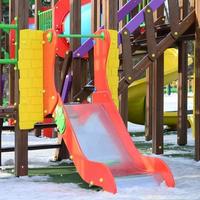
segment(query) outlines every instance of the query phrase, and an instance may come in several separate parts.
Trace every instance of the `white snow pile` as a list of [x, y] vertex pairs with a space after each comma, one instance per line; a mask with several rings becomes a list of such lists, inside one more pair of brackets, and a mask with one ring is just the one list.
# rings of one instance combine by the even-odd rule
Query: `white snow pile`
[[[159, 156], [162, 159], [167, 163], [173, 172], [176, 183], [176, 188], [167, 188], [163, 183], [161, 186], [149, 185], [147, 186], [143, 181], [137, 181], [131, 186], [120, 188], [117, 194], [115, 195], [102, 191], [96, 192], [98, 191], [83, 189], [75, 184], [64, 183], [60, 184], [49, 182], [49, 177], [45, 176], [25, 177], [17, 178], [10, 174], [9, 174], [4, 170], [0, 171], [0, 200], [52, 200], [56, 200], [60, 199], [65, 200], [134, 200], [200, 200], [200, 162], [195, 162], [194, 160], [185, 158], [178, 158]], [[39, 151], [29, 151], [29, 163], [31, 167], [50, 166], [49, 160], [52, 158], [54, 150], [43, 150]], [[4, 132], [2, 138], [3, 146], [10, 146], [14, 145], [14, 135], [8, 132]], [[29, 144], [50, 143], [56, 143], [56, 139], [35, 138], [32, 134], [29, 138]], [[14, 161], [14, 157], [13, 153], [3, 153], [3, 168], [6, 167], [13, 166]], [[165, 142], [169, 144], [173, 144], [176, 146], [176, 135], [169, 135], [165, 137]], [[144, 131], [144, 127], [132, 125], [130, 124], [128, 129], [136, 131]], [[191, 129], [188, 134], [189, 145], [194, 145], [194, 140], [191, 134]], [[136, 137], [136, 141], [144, 141], [144, 137]], [[179, 153], [178, 150], [174, 150], [174, 153]], [[167, 108], [170, 110], [171, 105]]]

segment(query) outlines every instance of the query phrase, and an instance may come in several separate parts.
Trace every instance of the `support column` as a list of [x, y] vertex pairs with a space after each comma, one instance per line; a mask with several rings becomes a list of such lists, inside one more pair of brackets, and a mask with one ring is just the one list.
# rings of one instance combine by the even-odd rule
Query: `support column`
[[[9, 70], [9, 101], [10, 105], [14, 105], [14, 96], [15, 82], [15, 78], [14, 65], [10, 65]], [[15, 0], [9, 0], [9, 22], [11, 25], [13, 18], [14, 20], [15, 14]]]
[[[180, 41], [179, 44], [178, 51], [179, 49], [178, 66], [178, 121], [177, 128], [178, 126], [177, 133], [177, 141], [178, 145], [186, 145], [187, 143], [187, 73], [188, 61], [187, 42], [185, 41]], [[189, 7], [189, 1], [184, 1], [182, 2], [183, 10], [183, 14], [182, 12], [183, 18], [187, 16]]]
[[[75, 0], [77, 1], [71, 0], [70, 1], [70, 6], [71, 10], [70, 17], [70, 33], [73, 34], [80, 34], [81, 32], [81, 0]], [[81, 59], [79, 58], [75, 58], [72, 62], [72, 71], [71, 71], [73, 78], [73, 80], [71, 94], [72, 99], [81, 89], [81, 79], [82, 73]], [[77, 49], [81, 44], [81, 40], [77, 38], [72, 38], [71, 40], [70, 38], [71, 50], [72, 51], [73, 51]], [[78, 102], [78, 99], [77, 100]]]
[[[3, 65], [0, 65], [0, 105], [2, 105], [3, 101], [2, 85], [2, 77], [3, 69], [2, 71]], [[0, 119], [0, 150], [2, 146], [2, 133], [3, 119]], [[4, 1], [0, 0], [0, 22], [2, 22], [3, 18], [3, 12], [2, 14], [3, 6], [3, 2]], [[2, 34], [2, 30], [0, 30], [0, 60], [2, 57], [2, 51], [1, 53], [2, 42], [1, 38]], [[0, 167], [2, 164], [2, 158], [1, 149], [0, 152]]]
[[152, 111], [152, 102], [153, 94], [152, 96], [153, 88], [153, 63], [146, 71], [146, 83], [147, 81], [146, 88], [147, 86], [146, 93], [146, 100], [145, 98], [146, 104], [145, 121], [145, 140], [148, 141], [152, 140], [152, 124], [153, 120]]
[[35, 0], [35, 24], [36, 30], [39, 30], [39, 20], [38, 13], [41, 9], [42, 5], [41, 0]]
[[114, 0], [102, 0], [103, 4], [103, 25], [104, 23], [105, 28], [110, 29], [117, 30], [118, 28], [118, 22], [117, 18], [118, 19], [117, 15], [118, 7], [118, 0], [112, 1]]
[[200, 1], [198, 0], [195, 1], [196, 20], [196, 28], [195, 32], [196, 36], [195, 41], [195, 97], [194, 95], [195, 101], [194, 109], [195, 121], [195, 158], [198, 162], [200, 159]]
[[[24, 176], [28, 174], [28, 130], [23, 130], [23, 131], [19, 129], [19, 114], [18, 110], [19, 102], [19, 69], [15, 70], [15, 100], [16, 108], [15, 106], [16, 111], [15, 136], [15, 172], [16, 176]], [[26, 0], [15, 0], [15, 14], [18, 18], [19, 24], [19, 29], [24, 29], [28, 27], [28, 18], [29, 10], [28, 1]]]
[[187, 143], [187, 69], [188, 61], [187, 42], [185, 41], [183, 41], [179, 43], [178, 51], [179, 49], [179, 54], [178, 61], [179, 59], [178, 66], [178, 115], [177, 134], [177, 141], [178, 145], [186, 145]]
[[152, 111], [152, 116], [153, 120], [152, 127], [152, 147], [153, 153], [158, 154], [163, 154], [163, 95], [164, 75], [164, 55], [162, 55], [154, 62], [153, 71], [153, 78], [154, 76], [153, 83], [153, 91], [152, 106], [153, 104]]

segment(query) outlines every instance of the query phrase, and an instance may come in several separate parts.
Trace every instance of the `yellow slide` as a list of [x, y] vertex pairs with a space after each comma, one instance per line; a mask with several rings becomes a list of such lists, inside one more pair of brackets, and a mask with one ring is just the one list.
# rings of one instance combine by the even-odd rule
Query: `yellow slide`
[[[145, 105], [146, 85], [146, 78], [144, 78], [134, 82], [129, 88], [128, 93], [128, 117], [129, 121], [138, 124], [142, 124], [142, 126], [145, 122]], [[177, 79], [178, 75], [178, 50], [173, 48], [172, 48], [165, 50], [164, 57], [164, 84], [166, 85]], [[177, 122], [177, 112], [168, 112], [164, 113], [164, 124], [167, 125], [172, 126], [176, 126]], [[193, 63], [193, 59], [189, 57], [188, 61], [189, 65]]]

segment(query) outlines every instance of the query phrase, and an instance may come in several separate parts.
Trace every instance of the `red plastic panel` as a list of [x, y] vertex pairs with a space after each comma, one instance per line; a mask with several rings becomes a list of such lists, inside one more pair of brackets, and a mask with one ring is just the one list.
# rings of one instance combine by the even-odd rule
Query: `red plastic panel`
[[[56, 47], [57, 37], [56, 33], [50, 30], [44, 33], [43, 42], [44, 43], [43, 50], [43, 55], [44, 75], [44, 113], [45, 115], [52, 114], [58, 101], [58, 95], [55, 87], [54, 74], [54, 69], [56, 50], [55, 52]], [[52, 33], [52, 40], [50, 41], [48, 41], [48, 34], [51, 35]]]
[[[59, 0], [56, 4], [53, 10], [54, 12], [54, 29], [58, 35], [63, 33], [63, 24], [65, 17], [69, 14], [70, 10], [70, 0]], [[66, 51], [68, 51], [70, 46], [68, 42], [65, 38], [58, 38], [56, 50], [57, 55], [59, 55], [61, 57], [65, 57]], [[86, 4], [92, 1], [90, 0], [82, 0], [82, 5]]]

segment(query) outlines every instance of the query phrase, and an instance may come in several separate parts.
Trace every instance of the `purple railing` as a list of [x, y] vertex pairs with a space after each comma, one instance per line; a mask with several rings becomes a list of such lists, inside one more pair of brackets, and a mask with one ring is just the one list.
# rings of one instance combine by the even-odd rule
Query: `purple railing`
[[131, 0], [129, 1], [119, 10], [117, 14], [118, 16], [118, 22], [119, 22], [124, 19], [125, 16], [127, 15], [143, 1], [141, 0]]
[[[131, 33], [133, 33], [144, 21], [144, 15], [146, 7], [144, 7], [141, 11], [128, 22], [118, 33], [118, 40], [120, 45], [121, 43], [121, 35], [124, 29], [126, 29]], [[118, 21], [120, 21], [136, 7], [141, 1], [142, 0], [131, 0], [125, 4], [118, 12]], [[76, 50], [74, 51], [73, 56], [74, 58], [81, 57], [82, 57], [87, 53], [93, 48], [93, 41], [92, 39], [88, 39], [85, 43]], [[146, 6], [148, 6], [154, 11], [158, 9], [165, 1], [166, 0], [151, 0], [151, 2]]]

